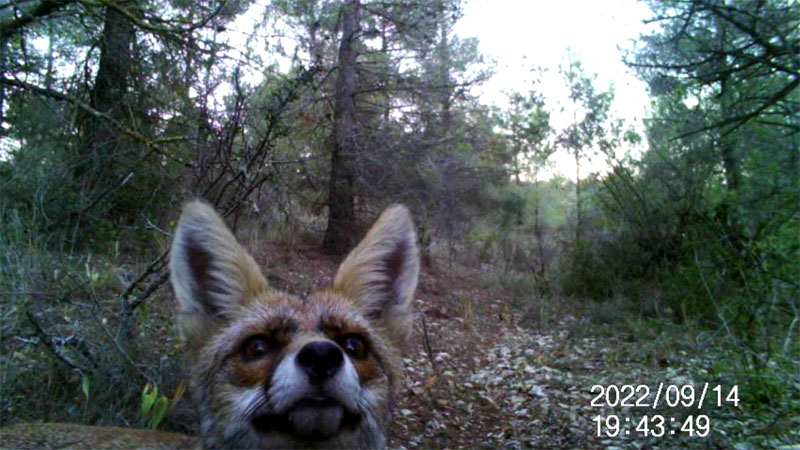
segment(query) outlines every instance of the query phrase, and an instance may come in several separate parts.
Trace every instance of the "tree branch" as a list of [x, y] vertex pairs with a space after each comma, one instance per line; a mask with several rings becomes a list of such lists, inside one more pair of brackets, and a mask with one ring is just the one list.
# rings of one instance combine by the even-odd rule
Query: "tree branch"
[[705, 127], [684, 133], [670, 140], [675, 140], [679, 139], [716, 128], [720, 128], [733, 124], [732, 126], [723, 132], [723, 136], [726, 136], [749, 121], [757, 117], [768, 108], [787, 96], [800, 85], [800, 78], [796, 78], [790, 82], [766, 101], [760, 106], [754, 110], [747, 113], [728, 118], [714, 123]]
[[27, 318], [32, 325], [36, 334], [39, 338], [41, 343], [58, 359], [70, 368], [77, 370], [82, 373], [86, 373], [87, 369], [83, 367], [70, 358], [61, 351], [58, 348], [51, 337], [45, 333], [43, 329], [31, 311], [27, 310], [25, 313]]
[[3, 42], [29, 24], [41, 18], [48, 16], [64, 6], [74, 2], [76, 0], [42, 0], [39, 4], [30, 10], [26, 11], [20, 8], [19, 10], [23, 15], [17, 18], [5, 21], [0, 24], [0, 42]]
[[192, 32], [206, 25], [212, 19], [220, 13], [222, 9], [228, 2], [223, 0], [209, 15], [194, 23], [190, 23], [184, 27], [166, 27], [154, 25], [143, 21], [127, 8], [121, 7], [116, 1], [102, 0], [96, 1], [80, 0], [81, 4], [88, 7], [104, 7], [113, 9], [123, 15], [136, 26], [143, 30], [159, 34], [183, 34]]
[[95, 117], [105, 120], [120, 132], [136, 140], [141, 142], [150, 150], [190, 168], [194, 167], [192, 163], [170, 154], [161, 149], [160, 144], [163, 144], [186, 140], [189, 139], [185, 136], [171, 136], [153, 139], [125, 126], [120, 122], [109, 115], [100, 111], [77, 99], [60, 92], [38, 86], [20, 80], [2, 77], [0, 83], [11, 86], [30, 91], [39, 95], [70, 103], [74, 105]]

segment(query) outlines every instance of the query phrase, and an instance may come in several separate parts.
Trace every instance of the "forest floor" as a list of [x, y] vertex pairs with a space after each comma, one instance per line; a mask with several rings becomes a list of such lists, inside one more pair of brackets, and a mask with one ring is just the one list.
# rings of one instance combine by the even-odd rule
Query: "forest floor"
[[[714, 380], [728, 391], [731, 383], [714, 376], [713, 364], [716, 357], [713, 346], [699, 344], [687, 336], [685, 343], [671, 334], [672, 342], [659, 342], [658, 332], [643, 336], [620, 324], [604, 325], [592, 320], [590, 310], [563, 299], [542, 329], [520, 326], [524, 313], [492, 280], [491, 275], [465, 266], [449, 267], [445, 264], [422, 271], [414, 305], [417, 312], [415, 336], [404, 351], [405, 374], [389, 435], [389, 447], [410, 449], [449, 448], [735, 448], [743, 450], [768, 444], [771, 440], [760, 435], [753, 440], [743, 437], [755, 424], [729, 402], [718, 405], [707, 402], [700, 412], [695, 407], [610, 408], [605, 398], [598, 402], [603, 406], [591, 406], [598, 392], [591, 387], [632, 385], [638, 389], [631, 401], [640, 400], [651, 405], [659, 384], [695, 387], [698, 396], [705, 381]], [[330, 284], [339, 260], [307, 246], [272, 244], [264, 251], [272, 254], [273, 263], [265, 269], [271, 285], [294, 292], [309, 292]], [[612, 414], [624, 419], [618, 437], [598, 432], [598, 423], [592, 419]], [[651, 418], [647, 433], [636, 427], [645, 415], [667, 417], [663, 437]], [[691, 422], [691, 428], [685, 425], [687, 418], [707, 414], [711, 431], [706, 437], [690, 436], [690, 432], [704, 434], [705, 423]], [[800, 418], [790, 419], [779, 426], [800, 429]], [[648, 385], [649, 395], [641, 398], [641, 385]], [[776, 447], [786, 443], [785, 437], [768, 445]]]
[[[524, 312], [514, 306], [487, 273], [461, 266], [451, 267], [444, 265], [422, 271], [415, 304], [417, 316], [415, 337], [405, 350], [405, 374], [389, 435], [389, 447], [410, 449], [447, 448], [736, 448], [741, 450], [756, 448], [769, 441], [758, 438], [756, 447], [741, 435], [752, 426], [732, 404], [706, 405], [701, 412], [691, 408], [614, 408], [591, 405], [598, 392], [591, 386], [647, 385], [651, 394], [642, 400], [638, 389], [633, 399], [651, 404], [659, 384], [697, 387], [697, 393], [706, 380], [713, 379], [714, 348], [691, 342], [662, 343], [656, 334], [642, 342], [618, 323], [608, 327], [592, 322], [585, 310], [564, 300], [542, 330], [519, 325]], [[315, 250], [313, 246], [272, 244], [265, 251], [273, 255], [273, 263], [266, 268], [268, 279], [273, 286], [295, 292], [308, 292], [330, 284], [339, 260]], [[598, 431], [598, 424], [593, 418], [616, 414], [623, 420], [620, 435], [612, 437]], [[684, 420], [700, 414], [709, 416], [711, 433], [704, 437], [691, 436]], [[644, 416], [662, 415], [668, 419], [663, 437], [650, 419], [648, 435], [636, 426]], [[800, 429], [797, 417], [781, 425]], [[700, 424], [690, 420], [697, 434]], [[781, 440], [772, 444], [776, 447], [787, 441]], [[717, 384], [730, 385], [717, 378]]]
[[[404, 375], [389, 432], [390, 449], [522, 448], [731, 448], [742, 450], [761, 448], [800, 448], [800, 373], [787, 375], [772, 384], [786, 389], [790, 395], [755, 390], [770, 372], [750, 375], [730, 368], [737, 355], [720, 332], [690, 331], [667, 320], [648, 319], [645, 312], [619, 298], [596, 303], [555, 297], [536, 298], [526, 274], [501, 275], [495, 267], [483, 266], [480, 270], [470, 261], [436, 261], [433, 268], [422, 269], [414, 305], [416, 315], [414, 336], [404, 350]], [[44, 349], [13, 340], [10, 354], [17, 355], [14, 370], [4, 372], [17, 383], [9, 386], [15, 397], [1, 404], [0, 424], [37, 420], [62, 421], [85, 406], [79, 377], [68, 378], [56, 397], [27, 373], [44, 373], [54, 363]], [[294, 235], [249, 245], [272, 287], [303, 295], [330, 286], [341, 259], [319, 251], [319, 242]], [[178, 369], [185, 352], [174, 336], [173, 300], [154, 301], [143, 321], [148, 341], [165, 343], [146, 346], [146, 361], [160, 361], [162, 386], [181, 380]], [[167, 419], [165, 430], [195, 433], [196, 411], [190, 401], [181, 402]], [[660, 385], [673, 386], [673, 407], [650, 408]], [[696, 407], [702, 388], [721, 386], [723, 397], [719, 403], [711, 390], [702, 410]], [[109, 418], [104, 410], [95, 411], [91, 422], [122, 420], [126, 426], [132, 426], [121, 412]], [[80, 311], [76, 303], [55, 316], [69, 324]], [[133, 398], [120, 398], [119, 409], [139, 398], [135, 392]], [[107, 315], [113, 317], [117, 303], [109, 301]], [[640, 406], [606, 406], [624, 400]], [[92, 331], [62, 327], [59, 333]], [[648, 302], [657, 301], [657, 293], [642, 295]], [[619, 433], [615, 435], [614, 416], [619, 418]], [[733, 397], [728, 395], [734, 385], [740, 388]], [[130, 386], [138, 386], [139, 378], [131, 378]], [[99, 406], [112, 401], [98, 397]], [[664, 428], [659, 428], [659, 417], [665, 418]], [[598, 422], [608, 426], [598, 431]], [[733, 398], [743, 400], [734, 407]], [[601, 386], [607, 395], [598, 395]]]

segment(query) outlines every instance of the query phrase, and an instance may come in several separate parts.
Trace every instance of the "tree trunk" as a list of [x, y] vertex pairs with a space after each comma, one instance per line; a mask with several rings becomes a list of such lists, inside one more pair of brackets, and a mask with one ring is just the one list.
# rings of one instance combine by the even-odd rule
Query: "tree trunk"
[[534, 182], [535, 196], [536, 200], [534, 206], [534, 235], [537, 241], [537, 247], [539, 263], [538, 267], [534, 269], [535, 277], [537, 277], [538, 285], [540, 293], [544, 294], [549, 289], [546, 283], [546, 267], [545, 254], [543, 242], [543, 232], [540, 214], [541, 190], [540, 183], [538, 180], [538, 173], [535, 173], [534, 178]]
[[582, 222], [581, 193], [580, 166], [580, 152], [577, 146], [574, 151], [574, 154], [576, 166], [576, 185], [575, 189], [576, 193], [576, 219], [575, 240], [577, 246], [580, 243], [581, 237]]
[[[100, 56], [98, 69], [90, 99], [90, 105], [95, 109], [106, 114], [118, 121], [123, 121], [125, 117], [125, 96], [128, 85], [128, 76], [131, 71], [132, 59], [132, 47], [135, 36], [134, 24], [115, 8], [106, 7], [103, 33], [99, 42]], [[87, 115], [82, 121], [82, 131], [84, 142], [84, 152], [81, 165], [77, 169], [77, 175], [88, 176], [88, 185], [99, 186], [113, 174], [114, 158], [120, 143], [120, 132], [105, 119]], [[134, 1], [122, 1], [117, 4], [122, 8], [131, 8], [135, 6]]]
[[[740, 218], [739, 205], [739, 190], [741, 182], [741, 171], [734, 142], [730, 135], [726, 135], [724, 126], [717, 129], [717, 145], [723, 168], [726, 185], [726, 194], [720, 209], [722, 224], [726, 229], [729, 243], [738, 252], [743, 248], [744, 235]], [[725, 56], [719, 56], [716, 61], [716, 70], [719, 75], [719, 91], [720, 121], [727, 122], [732, 114], [730, 104], [730, 96], [728, 66]], [[726, 25], [719, 17], [715, 17], [717, 28], [720, 55], [724, 55], [726, 50]]]
[[[0, 83], [0, 136], [6, 137], [8, 133], [3, 125], [5, 122], [5, 117], [4, 113], [6, 109], [6, 90], [4, 84]], [[0, 40], [0, 74], [6, 75], [7, 70], [7, 40]]]
[[329, 183], [328, 207], [329, 211], [328, 224], [323, 243], [325, 249], [334, 253], [343, 253], [349, 250], [357, 239], [354, 194], [355, 177], [354, 162], [358, 147], [357, 140], [360, 130], [360, 126], [356, 118], [355, 103], [355, 95], [357, 83], [356, 63], [357, 53], [356, 48], [360, 17], [360, 5], [358, 0], [350, 0], [343, 6], [343, 29], [338, 58], [338, 72], [335, 90], [334, 127], [330, 141], [331, 149], [331, 169]]
[[439, 62], [439, 100], [441, 108], [441, 126], [442, 134], [446, 134], [450, 131], [452, 116], [451, 112], [453, 87], [451, 86], [450, 73], [450, 69], [452, 65], [449, 40], [448, 39], [448, 28], [446, 14], [443, 10], [440, 10], [441, 17], [440, 22]]

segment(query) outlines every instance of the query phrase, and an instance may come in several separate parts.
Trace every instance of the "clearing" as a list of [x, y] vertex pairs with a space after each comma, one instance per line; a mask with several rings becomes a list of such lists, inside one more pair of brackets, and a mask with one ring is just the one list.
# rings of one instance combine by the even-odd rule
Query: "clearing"
[[[590, 317], [593, 308], [563, 300], [560, 305], [548, 305], [546, 309], [553, 311], [545, 329], [519, 323], [535, 323], [518, 307], [513, 306], [490, 273], [459, 265], [442, 264], [433, 269], [423, 268], [416, 296], [416, 334], [405, 350], [405, 376], [390, 432], [390, 448], [627, 448], [719, 447], [731, 445], [730, 441], [715, 442], [726, 434], [697, 437], [680, 430], [681, 422], [691, 414], [718, 414], [711, 421], [733, 414], [733, 410], [644, 409], [591, 407], [593, 385], [649, 385], [653, 394], [659, 382], [682, 386], [702, 384], [689, 375], [703, 372], [702, 367], [714, 358], [709, 348], [705, 356], [692, 342], [693, 356], [678, 358], [656, 343], [637, 343], [631, 333], [609, 332], [612, 327], [598, 323]], [[273, 261], [263, 266], [272, 286], [298, 293], [308, 292], [330, 284], [340, 259], [327, 255], [309, 245], [273, 243], [257, 255], [258, 262]], [[630, 418], [634, 425], [644, 414], [676, 417], [678, 422], [666, 428], [666, 436], [645, 436], [628, 425], [629, 433], [613, 437], [599, 436], [594, 416], [613, 414]], [[718, 422], [712, 422], [712, 429], [717, 432]], [[623, 329], [618, 323], [612, 328]]]

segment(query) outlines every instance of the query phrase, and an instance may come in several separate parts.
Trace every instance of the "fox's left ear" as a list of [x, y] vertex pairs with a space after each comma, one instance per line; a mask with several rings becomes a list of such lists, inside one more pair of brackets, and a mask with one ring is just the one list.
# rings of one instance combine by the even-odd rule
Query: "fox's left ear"
[[364, 238], [339, 267], [334, 282], [334, 290], [351, 298], [356, 302], [363, 314], [385, 330], [391, 339], [398, 343], [404, 341], [412, 331], [413, 319], [411, 307], [419, 276], [419, 256], [416, 233], [408, 209], [401, 205], [394, 205], [385, 210]]

